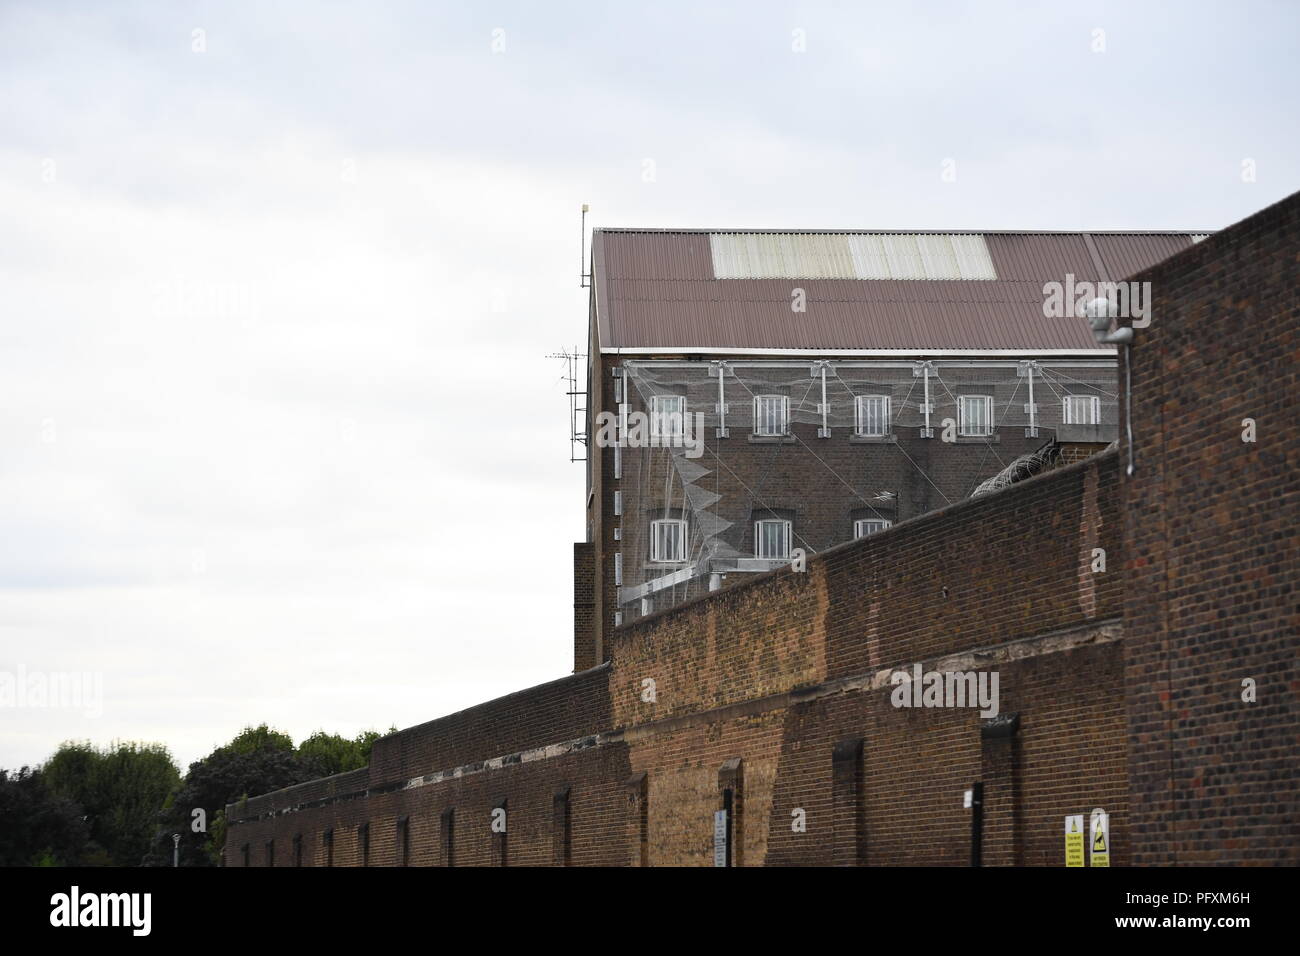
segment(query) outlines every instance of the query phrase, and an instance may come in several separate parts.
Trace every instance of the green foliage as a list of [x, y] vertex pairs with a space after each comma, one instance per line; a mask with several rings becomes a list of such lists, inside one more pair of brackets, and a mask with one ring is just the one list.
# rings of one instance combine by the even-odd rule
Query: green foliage
[[14, 772], [0, 771], [0, 867], [35, 866], [94, 865], [97, 849], [90, 841], [90, 835], [80, 805], [51, 791], [40, 769], [24, 768]]
[[226, 805], [239, 802], [298, 783], [367, 766], [378, 731], [367, 731], [351, 739], [318, 730], [296, 748], [290, 736], [265, 724], [247, 728], [203, 759], [192, 763], [183, 780], [165, 746], [121, 741], [101, 749], [88, 742], [65, 742], [43, 767], [9, 773], [0, 769], [0, 866], [90, 866], [173, 865], [173, 834], [180, 834], [180, 859], [183, 866], [218, 866], [227, 835]]
[[101, 749], [87, 742], [70, 742], [62, 745], [42, 768], [43, 778], [51, 793], [77, 804], [82, 808], [92, 841], [104, 849], [99, 859], [109, 865], [137, 865], [150, 846], [158, 809], [180, 782], [179, 772], [166, 747], [160, 744], [117, 742]]
[[287, 734], [270, 728], [264, 723], [255, 727], [247, 727], [226, 745], [217, 750], [240, 755], [250, 755], [270, 751], [294, 751], [293, 739]]
[[[183, 782], [157, 816], [160, 824], [146, 865], [172, 865], [172, 833], [181, 833], [181, 866], [218, 866], [226, 835], [225, 806], [312, 779], [366, 766], [377, 732], [367, 731], [352, 739], [317, 731], [295, 749], [291, 737], [264, 724], [243, 729], [234, 739], [191, 765]], [[203, 809], [207, 824], [205, 831], [194, 830], [194, 809]]]
[[210, 827], [209, 839], [204, 848], [209, 858], [215, 865], [219, 865], [221, 852], [225, 845], [227, 832], [227, 822], [224, 807], [215, 814]]
[[368, 765], [373, 744], [381, 735], [374, 730], [364, 732], [353, 739], [318, 731], [301, 742], [296, 750], [310, 779], [351, 771]]

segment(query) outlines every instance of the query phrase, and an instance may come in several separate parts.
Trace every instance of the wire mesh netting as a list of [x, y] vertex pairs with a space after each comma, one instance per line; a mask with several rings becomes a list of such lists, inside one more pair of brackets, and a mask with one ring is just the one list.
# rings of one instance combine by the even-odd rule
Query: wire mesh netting
[[900, 361], [740, 362], [636, 361], [622, 365], [628, 386], [621, 414], [619, 488], [622, 493], [620, 609], [624, 620], [668, 607], [743, 576], [784, 564], [792, 548], [815, 553], [971, 496], [978, 489], [985, 494], [1051, 464], [1055, 439], [1062, 426], [1084, 424], [1113, 429], [1117, 421], [1116, 370], [1113, 362], [1035, 363], [1031, 373], [1023, 361], [969, 361], [917, 363]]

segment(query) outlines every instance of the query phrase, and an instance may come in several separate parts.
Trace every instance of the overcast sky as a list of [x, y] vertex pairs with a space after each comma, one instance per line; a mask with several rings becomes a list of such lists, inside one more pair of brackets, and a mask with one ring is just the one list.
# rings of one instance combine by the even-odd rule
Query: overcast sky
[[56, 3], [0, 3], [0, 673], [100, 675], [103, 708], [0, 708], [0, 767], [43, 761], [64, 738], [160, 740], [184, 766], [250, 723], [268, 722], [293, 734], [409, 726], [571, 670], [572, 542], [584, 537], [582, 466], [569, 464], [566, 398], [551, 351], [585, 341], [585, 295], [579, 287], [579, 204], [591, 202], [594, 225], [886, 228], [1219, 229], [1300, 187], [1296, 4], [1248, 3], [898, 4], [500, 3]]

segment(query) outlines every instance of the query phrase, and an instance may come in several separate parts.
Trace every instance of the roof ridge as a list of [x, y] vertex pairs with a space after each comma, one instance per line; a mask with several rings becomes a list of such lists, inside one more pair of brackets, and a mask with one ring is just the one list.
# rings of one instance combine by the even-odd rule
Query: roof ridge
[[730, 234], [815, 235], [854, 235], [858, 234], [881, 235], [889, 234], [902, 235], [1121, 235], [1129, 236], [1164, 235], [1184, 236], [1213, 234], [1221, 230], [1211, 229], [1175, 229], [1121, 230], [1089, 229], [1067, 230], [1025, 229], [930, 229], [920, 228], [898, 229], [870, 228], [844, 229], [764, 228], [707, 228], [600, 226], [592, 228], [594, 232], [622, 233], [648, 233], [690, 235]]

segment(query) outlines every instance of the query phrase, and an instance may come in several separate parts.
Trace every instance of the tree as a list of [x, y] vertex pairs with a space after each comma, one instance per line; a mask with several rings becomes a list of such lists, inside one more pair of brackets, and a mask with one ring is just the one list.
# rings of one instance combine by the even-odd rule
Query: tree
[[145, 865], [172, 865], [173, 833], [181, 834], [180, 861], [182, 866], [212, 866], [218, 864], [224, 841], [224, 806], [245, 797], [264, 794], [308, 779], [289, 735], [262, 725], [246, 728], [232, 740], [190, 766], [185, 778], [157, 818], [162, 826], [156, 833], [152, 848], [145, 860]]
[[319, 730], [298, 744], [297, 752], [307, 775], [305, 779], [313, 779], [351, 771], [368, 765], [373, 744], [381, 735], [376, 731], [366, 731], [352, 739]]
[[92, 844], [82, 808], [73, 801], [50, 791], [40, 770], [24, 767], [13, 773], [0, 768], [0, 846], [0, 867], [32, 866], [92, 865], [102, 858], [102, 852]]
[[291, 736], [263, 724], [246, 728], [233, 739], [191, 765], [184, 779], [156, 816], [158, 827], [144, 865], [171, 866], [173, 858], [173, 834], [180, 833], [180, 863], [184, 866], [218, 866], [226, 835], [225, 806], [316, 778], [367, 766], [373, 744], [382, 734], [368, 730], [351, 739], [318, 731], [295, 748]]
[[104, 848], [109, 863], [121, 866], [136, 866], [151, 845], [158, 809], [180, 783], [180, 774], [166, 747], [160, 744], [117, 742], [101, 750], [87, 742], [64, 743], [42, 768], [43, 780], [51, 792], [79, 805], [84, 811], [91, 839]]

